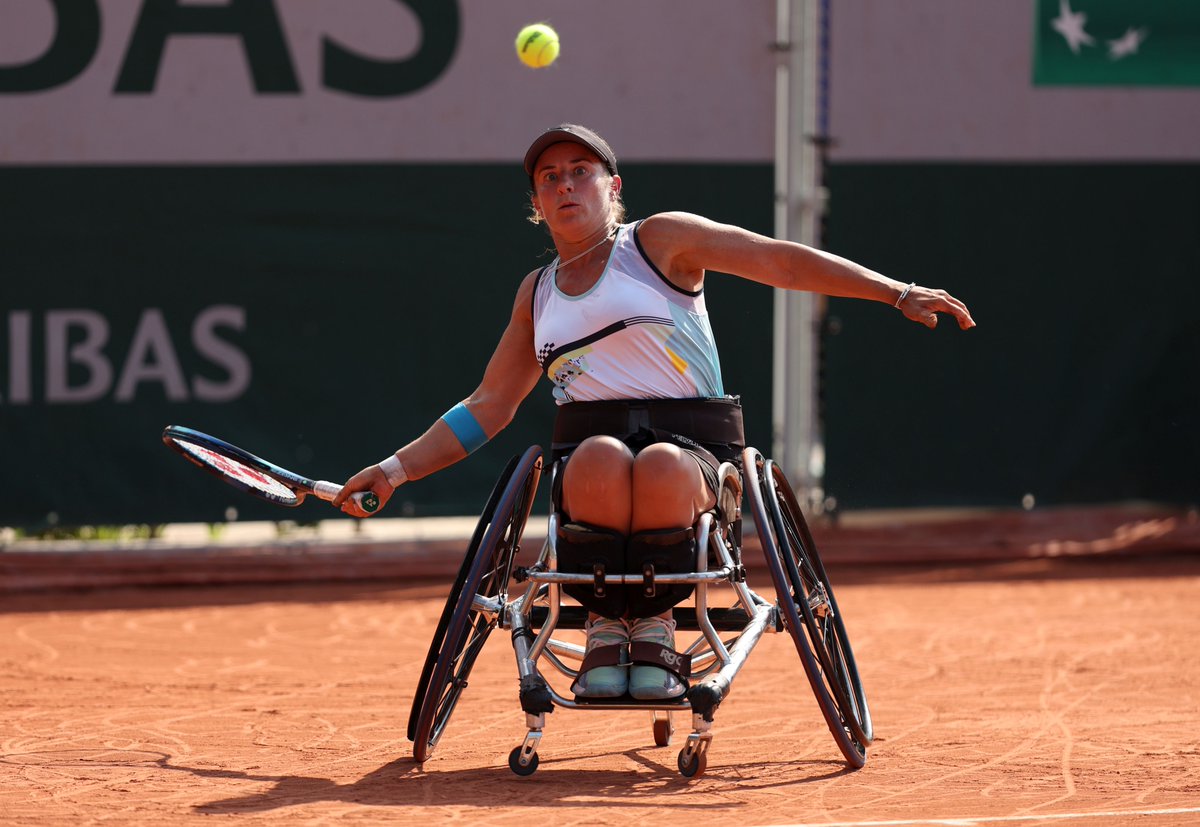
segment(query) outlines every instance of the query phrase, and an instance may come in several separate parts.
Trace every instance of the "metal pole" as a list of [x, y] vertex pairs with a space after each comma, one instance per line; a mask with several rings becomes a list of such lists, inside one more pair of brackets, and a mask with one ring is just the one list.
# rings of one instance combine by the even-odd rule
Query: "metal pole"
[[[775, 173], [775, 237], [818, 247], [820, 219], [825, 207], [825, 193], [819, 182], [819, 160], [816, 139], [825, 127], [819, 122], [820, 0], [777, 0], [777, 35]], [[774, 300], [773, 423], [773, 456], [796, 488], [800, 498], [819, 508], [823, 501], [824, 450], [819, 413], [819, 355], [821, 318], [824, 312], [824, 297], [809, 293], [776, 290]]]

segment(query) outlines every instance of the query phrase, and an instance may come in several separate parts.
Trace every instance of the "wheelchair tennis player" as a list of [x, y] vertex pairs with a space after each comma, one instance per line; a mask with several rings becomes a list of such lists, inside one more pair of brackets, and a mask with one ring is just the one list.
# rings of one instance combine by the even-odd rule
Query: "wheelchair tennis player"
[[[373, 491], [384, 506], [398, 486], [431, 474], [464, 458], [504, 428], [542, 375], [550, 380], [558, 407], [553, 439], [553, 459], [564, 462], [557, 495], [564, 515], [560, 543], [587, 545], [591, 554], [634, 573], [647, 558], [687, 567], [693, 524], [715, 504], [719, 463], [740, 464], [744, 441], [739, 400], [726, 394], [704, 297], [705, 274], [712, 269], [778, 288], [886, 302], [912, 321], [934, 328], [945, 313], [964, 330], [976, 326], [966, 305], [945, 291], [894, 280], [843, 258], [797, 243], [774, 239], [688, 213], [668, 211], [633, 222], [626, 219], [616, 156], [606, 140], [589, 128], [565, 123], [538, 134], [525, 155], [524, 167], [532, 185], [530, 221], [546, 226], [558, 255], [550, 264], [528, 273], [518, 288], [507, 326], [477, 388], [408, 445], [351, 477], [333, 504], [352, 516], [368, 517], [350, 497], [356, 492]], [[671, 617], [672, 595], [638, 600], [635, 590], [612, 589], [601, 598], [590, 589], [565, 590], [588, 608], [586, 655], [572, 690], [579, 698], [671, 699], [686, 691], [678, 673], [672, 671], [675, 624]], [[657, 655], [630, 663], [632, 649]]]

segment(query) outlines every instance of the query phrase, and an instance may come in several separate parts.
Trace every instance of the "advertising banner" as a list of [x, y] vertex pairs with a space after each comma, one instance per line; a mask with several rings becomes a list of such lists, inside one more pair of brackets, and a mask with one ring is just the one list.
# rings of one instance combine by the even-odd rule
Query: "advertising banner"
[[[773, 150], [774, 2], [733, 4], [719, 0], [690, 0], [686, 5], [628, 0], [569, 4], [511, 0], [502, 3], [453, 0], [208, 0], [21, 0], [0, 9], [0, 163], [150, 163], [514, 162], [539, 130], [564, 121], [585, 121], [598, 130], [630, 161], [771, 163]], [[533, 70], [517, 60], [514, 38], [522, 27], [541, 18], [556, 26], [563, 47], [556, 63]]]
[[1118, 0], [1038, 0], [1035, 27], [1034, 82], [1041, 85], [1120, 86], [1200, 86], [1200, 5], [1176, 0], [1140, 0], [1136, 4]]

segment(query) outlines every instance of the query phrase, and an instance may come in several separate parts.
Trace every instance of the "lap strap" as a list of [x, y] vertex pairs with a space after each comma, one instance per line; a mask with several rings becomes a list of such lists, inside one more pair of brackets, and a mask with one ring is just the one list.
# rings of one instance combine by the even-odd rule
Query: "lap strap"
[[745, 445], [742, 411], [739, 397], [706, 397], [689, 399], [610, 400], [591, 402], [572, 402], [558, 407], [552, 441], [553, 457], [557, 459], [568, 453], [582, 441], [595, 435], [609, 435], [629, 443], [661, 441], [662, 433], [680, 435], [694, 441], [716, 456], [718, 460], [740, 464], [740, 454]]

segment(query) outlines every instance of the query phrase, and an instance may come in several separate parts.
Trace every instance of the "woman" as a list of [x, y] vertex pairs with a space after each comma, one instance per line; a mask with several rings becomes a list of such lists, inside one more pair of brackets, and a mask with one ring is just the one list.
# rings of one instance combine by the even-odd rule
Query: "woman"
[[[561, 504], [571, 524], [629, 549], [670, 546], [686, 540], [677, 535], [715, 504], [717, 462], [734, 459], [741, 442], [741, 415], [736, 400], [724, 396], [716, 350], [703, 301], [704, 276], [708, 269], [732, 274], [773, 287], [888, 302], [912, 320], [935, 328], [939, 312], [951, 315], [963, 330], [975, 326], [967, 307], [946, 292], [898, 282], [842, 258], [795, 243], [777, 240], [687, 213], [663, 213], [626, 225], [615, 153], [604, 139], [586, 127], [565, 123], [538, 136], [524, 158], [532, 186], [532, 221], [546, 225], [559, 256], [548, 266], [529, 273], [519, 287], [508, 324], [476, 390], [409, 445], [352, 477], [333, 504], [358, 517], [366, 516], [348, 495], [372, 489], [385, 505], [396, 487], [456, 463], [506, 426], [543, 373], [551, 379], [559, 409], [554, 442], [556, 456], [570, 456], [562, 474]], [[650, 616], [622, 616], [622, 609], [589, 613], [587, 656], [573, 690], [581, 697], [673, 698], [685, 689], [673, 673], [649, 664], [626, 665], [630, 640], [674, 647], [674, 626], [669, 610], [656, 607]], [[615, 654], [609, 659], [591, 657], [598, 649]]]

